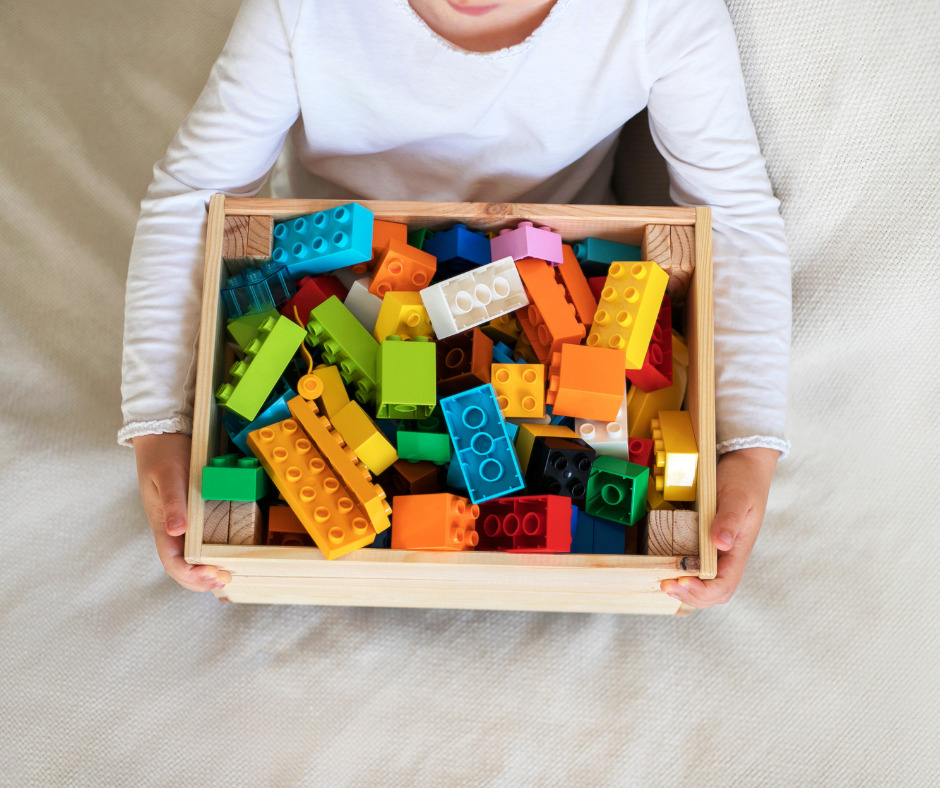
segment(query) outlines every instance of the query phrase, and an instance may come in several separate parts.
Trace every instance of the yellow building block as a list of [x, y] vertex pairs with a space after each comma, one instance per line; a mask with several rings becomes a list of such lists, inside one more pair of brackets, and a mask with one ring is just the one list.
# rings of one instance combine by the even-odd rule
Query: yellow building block
[[642, 368], [669, 278], [667, 273], [653, 261], [636, 262], [615, 262], [611, 265], [586, 342], [587, 345], [622, 349], [625, 353], [625, 369], [638, 369]]
[[656, 489], [655, 476], [651, 473], [648, 478], [648, 487], [647, 504], [649, 510], [674, 510], [675, 508], [672, 504], [665, 500], [661, 492]]
[[363, 507], [355, 502], [349, 492], [333, 473], [331, 468], [305, 433], [294, 419], [288, 419], [249, 433], [248, 444], [286, 501], [327, 559], [336, 558], [372, 543], [377, 534]]
[[672, 343], [673, 363], [673, 383], [670, 387], [651, 392], [645, 392], [635, 386], [630, 388], [627, 399], [628, 423], [628, 433], [631, 438], [651, 438], [650, 424], [660, 410], [680, 410], [685, 397], [688, 378], [688, 349], [682, 337], [673, 331]]
[[432, 340], [434, 335], [427, 311], [418, 292], [390, 291], [384, 296], [373, 334], [374, 338], [381, 343], [389, 336], [398, 335], [402, 340], [422, 336]]
[[550, 437], [577, 438], [576, 433], [569, 427], [562, 425], [558, 425], [531, 423], [525, 423], [520, 425], [515, 441], [515, 449], [523, 475], [527, 468], [536, 437], [545, 436]]
[[685, 411], [660, 411], [657, 418], [652, 421], [651, 425], [655, 456], [654, 473], [656, 490], [660, 492], [667, 501], [695, 501], [698, 452], [690, 415]]
[[491, 364], [491, 383], [494, 389], [499, 406], [505, 418], [541, 418], [545, 416], [545, 369], [543, 364]]
[[303, 376], [298, 384], [298, 393], [306, 399], [314, 401], [327, 417], [331, 418], [350, 402], [339, 368], [334, 365], [320, 365], [307, 375]]
[[398, 460], [398, 455], [394, 447], [357, 402], [351, 401], [338, 412], [332, 415], [330, 419], [334, 428], [342, 437], [344, 441], [353, 451], [362, 463], [375, 475], [381, 473]]
[[318, 409], [314, 402], [308, 402], [299, 396], [289, 400], [288, 405], [292, 415], [316, 446], [342, 483], [352, 494], [355, 501], [361, 505], [378, 534], [389, 527], [391, 509], [387, 502], [385, 493], [381, 486], [371, 483], [371, 475], [365, 465], [360, 463], [351, 448], [343, 444], [341, 435], [333, 430], [331, 423], [324, 417], [318, 415]]

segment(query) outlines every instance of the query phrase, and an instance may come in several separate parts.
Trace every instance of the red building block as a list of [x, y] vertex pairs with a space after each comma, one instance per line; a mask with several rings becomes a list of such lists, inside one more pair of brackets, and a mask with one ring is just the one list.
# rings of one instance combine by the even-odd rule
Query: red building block
[[650, 343], [642, 368], [638, 370], [625, 370], [625, 377], [642, 391], [651, 392], [671, 386], [673, 379], [672, 346], [672, 323], [671, 302], [666, 294], [657, 317]]
[[575, 306], [567, 300], [564, 286], [556, 281], [554, 268], [543, 260], [534, 257], [516, 261], [516, 265], [531, 303], [515, 313], [540, 363], [550, 363], [552, 353], [557, 352], [564, 343], [580, 343], [586, 335], [586, 327], [578, 319]]
[[317, 276], [305, 276], [299, 281], [297, 291], [280, 310], [281, 315], [295, 321], [294, 307], [296, 306], [301, 325], [306, 326], [310, 317], [310, 312], [334, 294], [342, 302], [349, 292], [335, 276], [323, 275]]
[[596, 300], [600, 299], [603, 290], [606, 284], [606, 276], [589, 277], [587, 281], [592, 294]]
[[380, 297], [393, 290], [417, 292], [428, 285], [436, 272], [437, 262], [434, 256], [400, 241], [392, 239], [378, 260], [374, 269], [369, 291]]
[[569, 344], [562, 344], [560, 352], [553, 354], [549, 375], [549, 385], [545, 401], [551, 405], [553, 414], [609, 422], [615, 421], [624, 396], [623, 367], [623, 352], [619, 349]]
[[471, 504], [468, 499], [447, 493], [430, 495], [406, 495], [397, 497], [392, 517], [391, 548], [396, 549], [450, 551], [460, 551], [474, 548], [478, 543], [479, 537], [476, 531], [476, 522], [479, 515], [479, 505]]
[[496, 499], [479, 504], [480, 514], [477, 522], [479, 537], [478, 550], [536, 553], [570, 553], [572, 505], [569, 498], [553, 495], [510, 497]]
[[629, 457], [629, 462], [635, 464], [652, 468], [655, 458], [654, 445], [654, 441], [650, 439], [631, 438], [628, 445]]

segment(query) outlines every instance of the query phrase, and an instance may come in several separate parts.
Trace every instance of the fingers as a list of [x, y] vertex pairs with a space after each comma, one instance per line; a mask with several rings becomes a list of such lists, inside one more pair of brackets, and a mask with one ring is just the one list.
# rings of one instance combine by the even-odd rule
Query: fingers
[[231, 573], [213, 566], [188, 564], [183, 556], [183, 536], [171, 536], [160, 529], [154, 529], [154, 537], [158, 554], [167, 574], [178, 583], [189, 590], [200, 592], [224, 588], [225, 584], [231, 581]]
[[714, 579], [704, 581], [692, 576], [688, 576], [661, 581], [661, 589], [674, 598], [688, 605], [698, 608], [705, 608], [730, 601], [740, 582], [747, 559], [739, 552], [736, 556], [733, 550], [718, 557], [718, 573]]

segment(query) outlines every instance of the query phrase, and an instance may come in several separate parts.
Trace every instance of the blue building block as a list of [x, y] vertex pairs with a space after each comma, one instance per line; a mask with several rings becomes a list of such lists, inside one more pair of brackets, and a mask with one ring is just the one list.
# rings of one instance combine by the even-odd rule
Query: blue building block
[[231, 441], [236, 446], [247, 456], [253, 456], [247, 442], [247, 433], [292, 417], [286, 403], [297, 395], [289, 385], [282, 378], [264, 404], [255, 420], [249, 421], [230, 411], [224, 411], [222, 418], [223, 423]]
[[313, 275], [367, 261], [372, 258], [372, 238], [374, 215], [371, 211], [356, 203], [350, 203], [339, 207], [300, 217], [276, 224], [273, 233], [273, 260], [279, 264], [286, 265], [291, 276], [296, 279], [306, 275]]
[[551, 405], [546, 405], [546, 413], [550, 418], [550, 424], [567, 426], [574, 429], [575, 420], [571, 417], [558, 415], [553, 414], [552, 407]]
[[495, 342], [493, 348], [492, 364], [507, 364], [516, 363], [513, 357], [513, 351], [504, 342]]
[[294, 285], [286, 268], [274, 262], [267, 262], [258, 267], [247, 267], [237, 275], [227, 278], [225, 286], [220, 291], [228, 317], [233, 319], [277, 309], [289, 300], [295, 291]]
[[573, 245], [573, 251], [581, 266], [587, 276], [599, 276], [607, 274], [607, 270], [612, 262], [635, 261], [641, 261], [641, 247], [595, 238], [587, 238], [582, 241]]
[[391, 528], [388, 528], [383, 531], [376, 534], [374, 541], [370, 544], [365, 546], [367, 548], [380, 549], [391, 549]]
[[574, 506], [572, 512], [572, 538], [570, 552], [582, 554], [593, 554], [593, 518]]
[[446, 477], [446, 483], [449, 488], [465, 491], [467, 490], [467, 484], [460, 467], [460, 464], [456, 457], [456, 453], [452, 447], [452, 458], [448, 466]]
[[467, 483], [470, 500], [475, 503], [507, 495], [524, 488], [524, 483], [516, 455], [506, 429], [506, 423], [498, 406], [493, 388], [489, 383], [442, 399], [440, 403], [462, 473]]
[[626, 530], [624, 525], [577, 510], [576, 524], [573, 533], [571, 552], [575, 553], [624, 555], [626, 551]]
[[473, 267], [491, 263], [490, 242], [485, 235], [471, 230], [461, 223], [448, 230], [439, 232], [424, 240], [423, 251], [433, 255], [437, 258], [439, 277], [442, 269], [454, 274], [461, 273]]

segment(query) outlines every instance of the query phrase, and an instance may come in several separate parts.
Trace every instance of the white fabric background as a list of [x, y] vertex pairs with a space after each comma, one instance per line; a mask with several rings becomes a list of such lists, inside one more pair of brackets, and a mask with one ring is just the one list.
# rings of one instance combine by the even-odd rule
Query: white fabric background
[[935, 557], [939, 546], [931, 501], [940, 460], [937, 299], [940, 65], [940, 7], [934, 2], [731, 2], [756, 124], [788, 227], [794, 258], [794, 343], [790, 421], [794, 452], [778, 473], [765, 526], [741, 588], [730, 605], [684, 619], [547, 614], [235, 606], [184, 592], [163, 575], [139, 504], [132, 453], [116, 446], [124, 275], [137, 209], [152, 167], [198, 93], [235, 12], [233, 0], [69, 3], [17, 0], [0, 4], [0, 294], [2, 433], [0, 560], [0, 785], [233, 785], [935, 785], [940, 780]]

